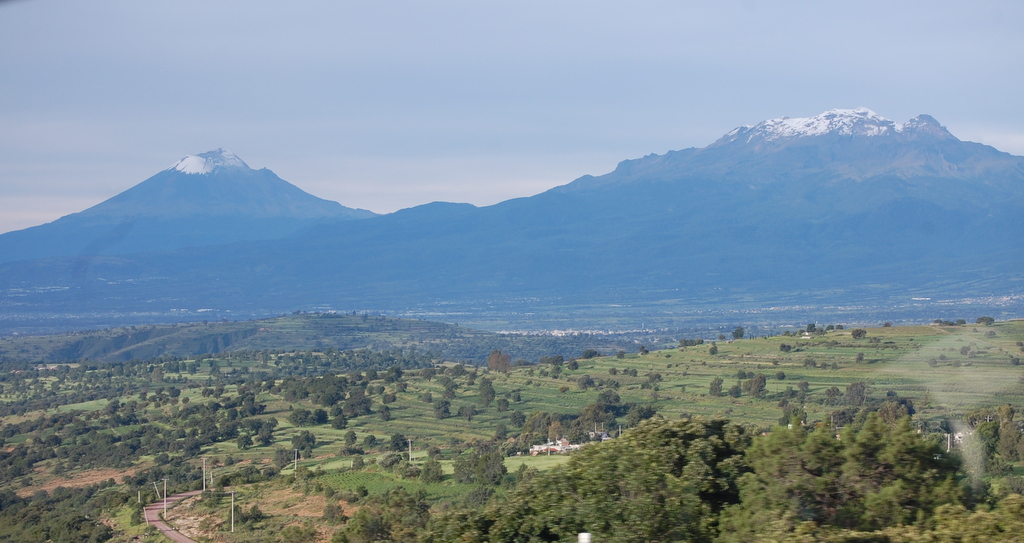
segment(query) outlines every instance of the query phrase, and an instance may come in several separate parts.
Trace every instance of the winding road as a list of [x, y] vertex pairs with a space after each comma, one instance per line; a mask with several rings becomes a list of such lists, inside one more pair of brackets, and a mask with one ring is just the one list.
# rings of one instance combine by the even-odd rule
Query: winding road
[[[173, 541], [177, 543], [198, 543], [194, 540], [189, 538], [172, 528], [160, 519], [160, 514], [163, 510], [164, 505], [164, 501], [161, 499], [145, 507], [144, 512], [146, 521], [157, 528], [160, 532]], [[200, 494], [202, 491], [197, 490], [173, 495], [167, 497], [167, 507], [169, 508], [174, 504], [181, 500]]]

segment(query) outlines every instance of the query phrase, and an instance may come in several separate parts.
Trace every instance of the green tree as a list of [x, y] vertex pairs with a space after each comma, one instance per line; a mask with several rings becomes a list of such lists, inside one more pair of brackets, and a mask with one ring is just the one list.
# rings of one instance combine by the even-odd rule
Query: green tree
[[657, 412], [657, 408], [652, 405], [643, 406], [639, 405], [632, 405], [627, 413], [626, 420], [627, 426], [634, 427], [638, 425], [643, 421], [652, 418]]
[[293, 463], [293, 451], [287, 450], [288, 449], [277, 448], [274, 453], [273, 462], [277, 468], [283, 468]]
[[467, 422], [471, 422], [473, 418], [477, 413], [475, 406], [471, 405], [465, 405], [458, 408], [458, 415], [463, 418], [465, 418]]
[[743, 382], [742, 389], [744, 393], [756, 398], [764, 398], [766, 391], [766, 376], [759, 374], [754, 377]]
[[440, 419], [444, 419], [450, 417], [450, 402], [446, 400], [437, 400], [433, 406], [433, 410], [435, 418]]
[[260, 428], [257, 434], [257, 440], [261, 445], [265, 446], [269, 446], [274, 442], [273, 431], [272, 429], [265, 425]]
[[479, 404], [484, 407], [488, 407], [494, 399], [496, 395], [495, 391], [492, 385], [492, 380], [485, 378], [480, 379], [479, 392]]
[[732, 332], [733, 339], [738, 340], [738, 339], [742, 339], [744, 337], [745, 331], [743, 327], [736, 327]]
[[371, 413], [372, 400], [366, 396], [362, 389], [355, 389], [350, 391], [348, 397], [343, 404], [343, 412], [347, 418], [354, 418], [362, 415], [366, 415]]
[[1015, 462], [1020, 460], [1020, 456], [1021, 446], [1024, 441], [1016, 423], [1013, 421], [1016, 411], [1011, 405], [1008, 404], [998, 407], [999, 419], [999, 438], [996, 447], [996, 451], [1005, 462]]
[[313, 433], [304, 430], [293, 436], [291, 442], [294, 449], [299, 449], [300, 455], [305, 458], [311, 457], [313, 448], [316, 446], [316, 439]]
[[844, 462], [841, 442], [836, 440], [826, 425], [809, 434], [799, 425], [794, 425], [791, 429], [777, 428], [766, 436], [755, 440], [746, 452], [746, 462], [754, 471], [741, 476], [739, 483], [741, 502], [727, 508], [722, 516], [722, 541], [728, 542], [753, 541], [765, 527], [788, 512], [795, 511], [796, 518], [789, 521], [793, 524], [808, 520], [826, 521], [833, 517], [839, 504], [840, 470]]
[[288, 419], [290, 423], [296, 426], [306, 426], [313, 423], [313, 413], [306, 409], [298, 408], [300, 409], [294, 409], [289, 415]]
[[456, 482], [466, 484], [472, 483], [475, 467], [475, 462], [478, 457], [474, 454], [467, 453], [460, 456], [453, 461], [453, 477]]
[[390, 438], [388, 449], [392, 451], [399, 452], [406, 450], [408, 443], [407, 438], [403, 434], [399, 433], [394, 433]]
[[717, 516], [722, 507], [738, 499], [737, 477], [743, 472], [742, 452], [750, 441], [742, 427], [720, 420], [683, 419], [670, 421], [652, 419], [621, 438], [585, 448], [571, 457], [567, 465], [538, 475], [521, 483], [503, 504], [497, 504], [487, 509], [485, 522], [467, 518], [466, 528], [482, 533], [480, 539], [495, 541], [538, 541], [573, 540], [580, 531], [592, 533], [596, 541], [708, 541], [713, 537]]
[[856, 406], [863, 406], [867, 401], [867, 395], [868, 391], [867, 384], [863, 382], [854, 382], [847, 386], [844, 400], [847, 405]]
[[833, 406], [840, 405], [843, 401], [843, 394], [838, 387], [833, 386], [826, 390], [826, 405]]
[[861, 428], [843, 440], [845, 447], [842, 475], [848, 506], [837, 518], [839, 524], [864, 529], [874, 529], [911, 522], [917, 509], [928, 515], [936, 506], [948, 503], [960, 503], [961, 491], [954, 478], [959, 465], [947, 455], [943, 455], [937, 445], [926, 441], [912, 427], [908, 416], [894, 427], [887, 425], [873, 412]]
[[431, 458], [423, 464], [419, 477], [421, 481], [428, 483], [433, 483], [440, 482], [443, 478], [442, 464], [435, 459]]
[[722, 378], [716, 376], [711, 382], [709, 388], [709, 394], [712, 396], [723, 396], [722, 389], [724, 382]]
[[897, 424], [901, 419], [909, 415], [907, 406], [896, 401], [887, 400], [880, 405], [878, 409], [878, 414], [881, 419], [888, 424], [893, 425]]
[[498, 450], [489, 452], [480, 454], [476, 461], [474, 468], [474, 482], [478, 484], [489, 485], [499, 485], [508, 471], [504, 463], [504, 457]]
[[942, 504], [959, 503], [961, 492], [955, 480], [958, 465], [912, 429], [909, 417], [892, 427], [872, 412], [860, 428], [851, 428], [838, 440], [827, 424], [810, 433], [797, 424], [791, 429], [780, 428], [756, 440], [746, 452], [746, 462], [754, 470], [740, 478], [741, 502], [729, 507], [722, 515], [720, 540], [724, 542], [752, 541], [767, 538], [780, 541], [804, 528], [806, 522], [849, 529], [874, 530], [905, 524], [929, 516]]
[[239, 449], [245, 450], [249, 448], [253, 445], [253, 441], [251, 437], [248, 433], [241, 433], [236, 440], [236, 444]]

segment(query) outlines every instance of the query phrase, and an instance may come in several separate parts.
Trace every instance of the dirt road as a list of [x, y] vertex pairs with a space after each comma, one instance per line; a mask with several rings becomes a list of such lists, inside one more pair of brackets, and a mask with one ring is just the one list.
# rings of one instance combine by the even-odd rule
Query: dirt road
[[[145, 517], [148, 523], [156, 527], [162, 533], [170, 539], [178, 543], [198, 543], [194, 540], [189, 538], [173, 529], [160, 519], [160, 515], [164, 507], [164, 502], [162, 499], [145, 507]], [[186, 498], [201, 494], [201, 491], [197, 490], [174, 495], [167, 496], [167, 507], [169, 508], [175, 503]]]

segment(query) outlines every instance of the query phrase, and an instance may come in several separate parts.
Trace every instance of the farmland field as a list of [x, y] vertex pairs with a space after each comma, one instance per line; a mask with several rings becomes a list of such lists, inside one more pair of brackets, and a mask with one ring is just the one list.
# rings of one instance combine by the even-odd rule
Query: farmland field
[[[411, 348], [391, 351], [251, 350], [107, 363], [83, 361], [29, 365], [15, 361], [0, 390], [0, 419], [6, 451], [40, 450], [29, 470], [14, 462], [6, 469], [7, 485], [19, 496], [96, 485], [132, 488], [132, 501], [156, 499], [152, 476], [167, 477], [172, 489], [202, 488], [203, 457], [209, 484], [219, 492], [232, 488], [242, 506], [265, 508], [273, 517], [259, 524], [264, 531], [333, 514], [351, 515], [366, 503], [376, 508], [393, 494], [426, 504], [480, 504], [490, 496], [506, 496], [520, 481], [567, 463], [572, 456], [560, 454], [529, 456], [529, 447], [561, 436], [577, 443], [624, 435], [646, 418], [726, 417], [759, 434], [798, 416], [811, 425], [820, 422], [841, 426], [858, 413], [885, 412], [891, 417], [911, 414], [919, 431], [938, 439], [978, 420], [991, 420], [1007, 404], [1019, 409], [1024, 395], [1024, 321], [973, 324], [839, 329], [792, 330], [780, 336], [733, 339], [677, 338], [671, 348], [585, 349], [568, 359], [551, 352], [534, 364], [493, 352], [489, 367], [437, 360]], [[174, 513], [204, 526], [208, 537], [225, 532], [223, 494]], [[138, 533], [124, 510], [111, 517], [124, 533]], [[423, 478], [430, 457], [437, 460], [431, 479]], [[1020, 473], [1020, 463], [1006, 466], [1007, 473]], [[37, 345], [49, 345], [46, 338], [32, 338]]]

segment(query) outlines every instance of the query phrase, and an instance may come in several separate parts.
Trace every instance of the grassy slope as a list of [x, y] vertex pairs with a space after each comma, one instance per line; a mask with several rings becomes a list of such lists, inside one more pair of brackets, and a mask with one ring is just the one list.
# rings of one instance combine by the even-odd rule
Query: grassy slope
[[[425, 485], [386, 473], [341, 473], [334, 470], [348, 466], [351, 458], [336, 456], [345, 432], [355, 429], [360, 440], [371, 433], [384, 442], [396, 431], [414, 439], [414, 460], [421, 461], [428, 446], [450, 447], [456, 442], [490, 439], [499, 422], [516, 431], [508, 419], [512, 410], [574, 413], [596, 400], [599, 389], [580, 390], [573, 381], [584, 373], [599, 381], [614, 378], [621, 383], [617, 391], [623, 402], [654, 403], [663, 417], [675, 418], [684, 414], [724, 415], [762, 428], [776, 423], [782, 411], [770, 396], [805, 379], [810, 384], [806, 409], [811, 420], [822, 420], [835, 408], [820, 404], [828, 387], [836, 386], [843, 390], [850, 382], [867, 381], [871, 398], [883, 398], [889, 389], [914, 401], [920, 421], [939, 420], [975, 408], [1010, 403], [1020, 408], [1024, 394], [1024, 367], [1010, 364], [1011, 356], [1024, 357], [1018, 342], [1024, 341], [1024, 321], [987, 326], [871, 328], [866, 339], [853, 340], [848, 329], [810, 338], [779, 337], [718, 343], [719, 353], [711, 356], [707, 345], [615, 357], [580, 360], [578, 370], [566, 370], [559, 379], [544, 375], [548, 366], [517, 367], [508, 374], [479, 374], [493, 379], [498, 398], [518, 391], [522, 399], [500, 414], [493, 404], [485, 409], [477, 404], [478, 385], [468, 386], [461, 376], [456, 397], [451, 400], [453, 414], [463, 405], [475, 404], [480, 413], [469, 422], [456, 416], [441, 420], [434, 418], [432, 407], [419, 398], [427, 390], [438, 400], [444, 392], [438, 378], [428, 381], [409, 376], [407, 392], [397, 392], [397, 400], [389, 406], [394, 419], [384, 422], [376, 413], [351, 420], [348, 430], [336, 430], [327, 425], [303, 428], [317, 435], [316, 458], [301, 460], [300, 465], [322, 472], [320, 483], [348, 491], [361, 484], [378, 491], [398, 485], [414, 491]], [[291, 407], [317, 408], [305, 402], [293, 404], [274, 394], [263, 392], [260, 399], [268, 404], [266, 416], [276, 416], [280, 422], [274, 446], [238, 450], [232, 441], [212, 446], [205, 455], [221, 462], [216, 471], [233, 469], [222, 464], [229, 455], [236, 461], [268, 462], [274, 447], [290, 448], [290, 439], [298, 430], [286, 421]], [[740, 370], [768, 375], [768, 399], [708, 395], [708, 385], [716, 376], [724, 379], [726, 389], [736, 382], [736, 373]], [[449, 480], [436, 487], [424, 489], [438, 500], [458, 499], [470, 490]], [[565, 461], [565, 457], [509, 458], [506, 465], [513, 472], [523, 461], [541, 470]], [[102, 409], [104, 400], [61, 407], [60, 411]], [[651, 371], [663, 376], [656, 389], [640, 387]], [[198, 389], [185, 388], [182, 394], [193, 402], [205, 402]], [[45, 484], [50, 478], [45, 471], [33, 474], [33, 486]], [[624, 376], [622, 370], [636, 368], [638, 377]], [[241, 363], [258, 372], [260, 363], [253, 361]], [[779, 350], [782, 342], [796, 347], [788, 353]], [[191, 378], [205, 383], [205, 369]], [[381, 408], [380, 396], [373, 396], [375, 412]], [[30, 436], [14, 436], [8, 443], [22, 442]], [[807, 358], [815, 359], [816, 368], [804, 366]], [[774, 378], [779, 371], [786, 373], [785, 381]], [[378, 456], [380, 448], [367, 451], [367, 455]], [[864, 353], [864, 362], [856, 362], [857, 353]], [[221, 369], [231, 373], [239, 364]], [[613, 367], [619, 371], [613, 378], [608, 372]], [[30, 413], [17, 420], [35, 417], [38, 413]], [[447, 472], [451, 472], [450, 460], [445, 462]], [[224, 394], [231, 395], [234, 387], [228, 387]]]
[[446, 359], [482, 362], [495, 349], [533, 361], [556, 353], [568, 357], [590, 347], [609, 352], [634, 349], [631, 337], [575, 335], [559, 336], [500, 334], [439, 322], [414, 319], [342, 314], [312, 314], [304, 313], [261, 320], [236, 322], [184, 323], [168, 325], [133, 326], [103, 330], [39, 336], [0, 336], [0, 362], [7, 365], [52, 363], [85, 359], [104, 362], [154, 358], [165, 354], [183, 357], [230, 351], [316, 351], [330, 348], [344, 350], [368, 348], [375, 351], [414, 347], [421, 352], [430, 352]]
[[341, 350], [359, 348], [395, 348], [416, 345], [426, 348], [438, 342], [487, 337], [494, 334], [438, 322], [370, 316], [333, 314], [329, 315], [302, 314], [254, 321], [174, 324], [116, 328], [105, 330], [38, 336], [0, 336], [0, 358], [18, 361], [55, 361], [88, 358], [95, 360], [126, 360], [132, 358], [148, 358], [167, 354], [183, 356], [232, 350], [305, 350], [331, 347]]
[[[842, 388], [855, 381], [869, 382], [872, 397], [882, 397], [888, 389], [913, 399], [922, 418], [941, 416], [967, 408], [1020, 402], [1024, 367], [1010, 365], [1010, 356], [1024, 356], [1016, 342], [1024, 340], [1024, 322], [1015, 321], [988, 326], [870, 328], [866, 339], [852, 340], [849, 329], [807, 339], [784, 337], [718, 342], [718, 355], [708, 354], [708, 345], [613, 357], [578, 360], [578, 370], [564, 370], [559, 378], [544, 375], [548, 366], [516, 367], [508, 375], [482, 372], [478, 376], [492, 378], [498, 398], [518, 390], [523, 401], [512, 404], [509, 412], [499, 413], [493, 404], [487, 409], [477, 405], [478, 385], [466, 386], [466, 377], [458, 378], [458, 394], [451, 401], [453, 414], [460, 405], [475, 404], [480, 412], [471, 422], [454, 416], [440, 421], [433, 417], [432, 407], [419, 399], [426, 390], [439, 400], [444, 390], [437, 377], [429, 382], [415, 377], [407, 378], [408, 387], [390, 407], [393, 419], [385, 423], [376, 415], [361, 416], [349, 425], [362, 435], [372, 433], [382, 437], [398, 432], [432, 441], [486, 439], [493, 435], [495, 423], [506, 421], [512, 410], [572, 413], [595, 401], [600, 389], [580, 390], [573, 381], [584, 373], [599, 381], [613, 379], [621, 383], [617, 391], [623, 402], [654, 403], [667, 418], [685, 414], [728, 414], [739, 421], [762, 425], [778, 418], [777, 400], [708, 396], [709, 382], [716, 377], [723, 377], [725, 389], [735, 383], [738, 370], [768, 375], [768, 396], [802, 380], [809, 381], [808, 415], [821, 418], [833, 408], [815, 403], [831, 385]], [[263, 393], [261, 400], [268, 403], [267, 414], [279, 418], [281, 438], [289, 438], [292, 430], [286, 420], [291, 404], [278, 395]], [[312, 428], [326, 442], [336, 441], [344, 432], [325, 426]], [[103, 400], [59, 407], [60, 411], [100, 409], [107, 403]], [[640, 387], [651, 371], [663, 377], [655, 390]], [[257, 373], [261, 366], [256, 360], [220, 368], [225, 374], [245, 365]], [[207, 401], [197, 389], [185, 389], [182, 396], [194, 401]], [[185, 376], [201, 384], [207, 380], [205, 363], [198, 375]], [[778, 349], [782, 342], [797, 347], [787, 354]], [[636, 368], [638, 377], [623, 375], [627, 368]], [[804, 366], [807, 358], [814, 359], [817, 369]], [[374, 396], [374, 411], [380, 409], [380, 396]], [[784, 381], [774, 378], [779, 371], [786, 373]], [[864, 353], [864, 362], [855, 362], [858, 353]], [[31, 418], [38, 413], [29, 413], [17, 420]], [[620, 371], [613, 377], [609, 372], [611, 367]], [[968, 348], [969, 355], [960, 354], [962, 347]], [[299, 403], [295, 407], [317, 407]]]
[[[573, 381], [584, 373], [599, 381], [613, 379], [621, 383], [617, 391], [623, 402], [654, 403], [663, 416], [675, 418], [683, 414], [727, 415], [739, 421], [764, 426], [775, 422], [782, 411], [769, 396], [805, 379], [809, 384], [809, 399], [805, 406], [811, 419], [822, 419], [835, 408], [817, 403], [828, 387], [836, 386], [843, 390], [850, 383], [863, 380], [869, 384], [871, 397], [882, 397], [889, 389], [914, 400], [921, 419], [943, 417], [969, 408], [1020, 403], [1024, 389], [1024, 366], [1011, 366], [1010, 356], [1024, 356], [1016, 342], [1024, 340], [1024, 322], [1016, 321], [987, 326], [869, 328], [867, 339], [853, 340], [848, 329], [806, 339], [787, 337], [718, 342], [718, 355], [709, 355], [707, 345], [614, 357], [579, 360], [579, 370], [564, 370], [560, 377], [542, 376], [548, 366], [516, 367], [508, 375], [482, 372], [478, 376], [493, 379], [498, 398], [518, 390], [523, 401], [511, 404], [509, 412], [499, 413], [494, 404], [485, 409], [478, 404], [478, 385], [467, 386], [465, 377], [459, 378], [457, 396], [451, 400], [453, 415], [461, 405], [475, 405], [480, 413], [470, 422], [456, 416], [441, 420], [434, 418], [432, 406], [421, 401], [422, 392], [430, 391], [436, 401], [445, 391], [437, 378], [427, 382], [411, 376], [406, 392], [397, 393], [397, 401], [389, 405], [393, 419], [384, 423], [376, 413], [352, 420], [349, 427], [363, 437], [371, 433], [382, 439], [398, 432], [418, 439], [418, 446], [490, 438], [500, 421], [514, 431], [508, 420], [511, 410], [575, 413], [595, 400], [601, 389], [580, 390]], [[723, 377], [725, 389], [733, 385], [740, 370], [768, 375], [768, 399], [713, 397], [708, 394], [709, 383], [716, 377]], [[294, 430], [286, 420], [290, 407], [318, 408], [308, 403], [291, 404], [278, 395], [263, 393], [260, 399], [268, 404], [267, 415], [279, 418], [278, 443], [289, 440]], [[336, 444], [346, 431], [323, 426], [310, 428], [327, 448]], [[100, 409], [106, 404], [104, 400], [60, 407], [60, 411]], [[651, 371], [663, 377], [656, 390], [640, 387]], [[184, 389], [183, 396], [203, 403], [198, 389]], [[237, 454], [249, 457], [267, 453], [258, 447]], [[259, 362], [233, 363], [258, 372]], [[782, 342], [797, 347], [789, 354], [778, 350]], [[639, 376], [630, 377], [622, 373], [624, 369], [635, 368]], [[232, 445], [220, 444], [221, 453], [235, 452]], [[191, 378], [201, 383], [208, 377], [201, 371]], [[32, 418], [38, 413], [30, 413], [3, 422]], [[817, 369], [804, 366], [807, 358], [815, 359]], [[379, 396], [374, 396], [374, 411], [381, 407]], [[785, 380], [775, 379], [776, 372], [785, 372]], [[855, 362], [858, 353], [864, 353], [864, 362]], [[614, 377], [608, 373], [612, 367], [620, 371]], [[965, 346], [971, 354], [960, 354]]]

